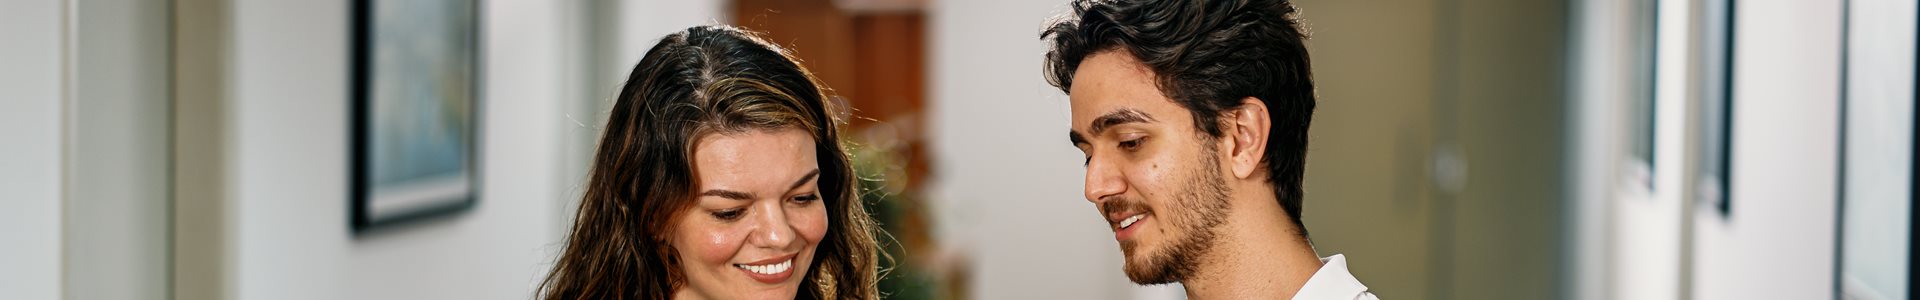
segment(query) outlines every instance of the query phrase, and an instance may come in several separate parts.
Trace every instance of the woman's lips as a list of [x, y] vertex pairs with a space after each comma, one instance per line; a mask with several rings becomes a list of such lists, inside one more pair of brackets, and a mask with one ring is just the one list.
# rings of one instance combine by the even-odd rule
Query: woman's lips
[[781, 283], [786, 281], [793, 276], [793, 272], [794, 260], [798, 255], [790, 255], [783, 259], [777, 259], [764, 260], [755, 264], [733, 264], [737, 269], [756, 281], [771, 284]]

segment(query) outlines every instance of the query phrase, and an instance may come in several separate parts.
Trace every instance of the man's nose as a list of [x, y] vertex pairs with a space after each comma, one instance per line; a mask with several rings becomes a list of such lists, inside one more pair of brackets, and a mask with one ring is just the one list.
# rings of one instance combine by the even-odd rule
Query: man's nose
[[1124, 193], [1126, 188], [1124, 178], [1117, 165], [1102, 159], [1095, 158], [1089, 160], [1086, 170], [1084, 193], [1087, 200], [1096, 204], [1103, 202], [1106, 197]]

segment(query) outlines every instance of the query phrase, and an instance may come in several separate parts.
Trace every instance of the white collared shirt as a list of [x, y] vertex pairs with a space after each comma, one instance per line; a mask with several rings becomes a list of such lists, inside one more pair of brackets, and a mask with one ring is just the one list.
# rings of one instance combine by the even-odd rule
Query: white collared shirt
[[1295, 295], [1293, 299], [1317, 300], [1330, 299], [1379, 300], [1376, 296], [1367, 291], [1367, 287], [1362, 284], [1348, 271], [1346, 261], [1343, 254], [1337, 254], [1321, 259], [1323, 266], [1314, 273]]

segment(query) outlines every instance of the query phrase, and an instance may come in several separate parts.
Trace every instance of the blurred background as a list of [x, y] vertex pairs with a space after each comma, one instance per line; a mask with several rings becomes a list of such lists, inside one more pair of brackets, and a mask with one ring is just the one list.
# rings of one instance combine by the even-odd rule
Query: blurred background
[[[1067, 98], [1040, 78], [1042, 23], [1067, 8], [1061, 0], [477, 0], [476, 34], [475, 184], [470, 205], [453, 213], [362, 231], [350, 225], [355, 21], [352, 1], [186, 0], [3, 0], [0, 8], [0, 299], [528, 299], [561, 248], [607, 109], [633, 64], [664, 34], [699, 24], [738, 24], [789, 47], [855, 112], [847, 135], [871, 190], [872, 209], [895, 239], [885, 247], [898, 260], [883, 287], [895, 299], [1179, 299], [1179, 286], [1135, 286], [1122, 276], [1120, 253], [1082, 191], [1081, 155], [1059, 137], [1068, 125]], [[1396, 299], [1912, 299], [1917, 4], [1899, 0], [1751, 1], [1715, 0], [1300, 0], [1321, 97], [1311, 135], [1304, 218], [1321, 255], [1347, 254], [1352, 272], [1382, 298]]]

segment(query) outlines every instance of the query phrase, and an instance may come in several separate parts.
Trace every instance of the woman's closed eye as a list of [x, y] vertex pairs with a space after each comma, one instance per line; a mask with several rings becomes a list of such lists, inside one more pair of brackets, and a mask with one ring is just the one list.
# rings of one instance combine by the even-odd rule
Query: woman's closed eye
[[810, 193], [792, 197], [790, 201], [800, 204], [807, 204], [812, 203], [819, 200], [820, 198], [818, 194]]
[[725, 221], [732, 221], [737, 220], [744, 216], [745, 208], [733, 208], [731, 209], [727, 209], [711, 211], [710, 213], [714, 218]]

